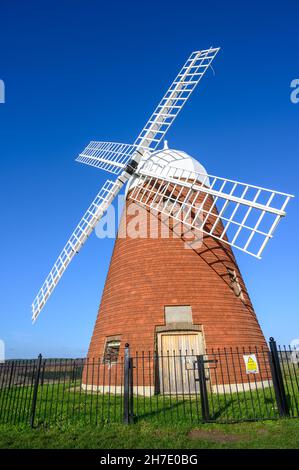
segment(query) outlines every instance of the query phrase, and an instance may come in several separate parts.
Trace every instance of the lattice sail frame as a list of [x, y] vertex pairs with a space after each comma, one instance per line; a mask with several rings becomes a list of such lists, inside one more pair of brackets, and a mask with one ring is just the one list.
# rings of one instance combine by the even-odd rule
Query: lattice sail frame
[[110, 205], [112, 201], [122, 187], [117, 179], [115, 182], [107, 180], [85, 213], [58, 257], [32, 304], [32, 320], [35, 321], [39, 313], [43, 307], [62, 276], [67, 267], [73, 258], [79, 251], [93, 230], [104, 213]]
[[88, 145], [77, 157], [76, 161], [88, 164], [115, 174], [120, 174], [138, 149], [142, 154], [147, 150], [152, 152], [157, 149], [169, 128], [210, 66], [220, 48], [209, 48], [211, 49], [200, 51], [196, 51], [191, 54], [176, 77], [135, 141], [133, 145], [117, 143], [92, 141]]
[[129, 199], [147, 207], [154, 212], [163, 214], [176, 220], [186, 225], [191, 229], [198, 230], [259, 259], [269, 239], [273, 238], [273, 233], [279, 222], [285, 215], [285, 209], [292, 195], [240, 182], [198, 172], [175, 168], [171, 165], [163, 166], [149, 160], [141, 164], [137, 174], [137, 179], [128, 195]]
[[119, 174], [124, 168], [129, 161], [130, 161], [137, 149], [137, 146], [128, 144], [109, 142], [103, 142], [91, 141], [85, 149], [79, 155], [76, 160], [77, 161], [115, 174]]

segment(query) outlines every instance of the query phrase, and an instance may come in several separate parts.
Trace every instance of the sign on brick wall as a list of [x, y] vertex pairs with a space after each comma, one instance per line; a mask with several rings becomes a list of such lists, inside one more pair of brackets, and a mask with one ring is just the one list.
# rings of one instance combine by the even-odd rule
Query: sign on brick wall
[[246, 373], [249, 374], [257, 374], [259, 371], [257, 359], [255, 354], [252, 354], [248, 355], [243, 355], [244, 363], [245, 361]]

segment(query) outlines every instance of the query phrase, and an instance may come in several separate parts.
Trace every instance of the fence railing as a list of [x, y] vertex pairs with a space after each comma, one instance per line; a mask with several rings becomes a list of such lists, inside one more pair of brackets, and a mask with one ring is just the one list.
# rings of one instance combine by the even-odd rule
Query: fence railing
[[112, 422], [132, 423], [139, 420], [153, 420], [171, 422], [232, 422], [246, 420], [258, 420], [299, 416], [299, 374], [298, 353], [289, 347], [278, 348], [272, 337], [268, 348], [227, 348], [207, 351], [201, 355], [185, 351], [149, 352], [131, 353], [127, 344], [123, 356], [111, 361], [101, 358], [67, 359], [43, 359], [41, 355], [35, 360], [9, 360], [0, 365], [0, 423], [27, 424], [33, 426], [67, 422], [77, 422], [93, 424]]

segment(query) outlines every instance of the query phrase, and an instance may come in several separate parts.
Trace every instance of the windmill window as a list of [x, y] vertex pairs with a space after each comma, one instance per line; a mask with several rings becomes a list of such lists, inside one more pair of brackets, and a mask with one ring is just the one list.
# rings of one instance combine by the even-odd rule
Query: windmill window
[[109, 363], [117, 362], [119, 354], [120, 346], [120, 340], [112, 339], [114, 340], [107, 340], [105, 346], [104, 356], [103, 359], [103, 363]]
[[242, 288], [238, 279], [236, 271], [232, 269], [228, 268], [227, 269], [230, 281], [230, 284], [236, 296], [242, 300], [243, 301], [244, 301], [244, 297], [243, 293]]

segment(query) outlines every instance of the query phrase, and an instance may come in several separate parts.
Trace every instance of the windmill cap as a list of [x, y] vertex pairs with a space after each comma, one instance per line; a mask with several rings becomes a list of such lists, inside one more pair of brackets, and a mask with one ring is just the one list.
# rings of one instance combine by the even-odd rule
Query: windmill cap
[[[192, 157], [183, 151], [171, 149], [167, 148], [167, 142], [163, 150], [156, 151], [150, 154], [146, 160], [159, 164], [159, 168], [157, 170], [157, 175], [161, 176], [165, 175], [171, 176], [171, 170], [168, 168], [171, 167], [174, 169], [173, 174], [177, 168], [178, 169], [189, 171], [191, 173], [190, 177], [195, 178], [200, 182], [204, 182], [206, 186], [209, 186], [209, 180], [205, 169], [202, 164]], [[127, 191], [135, 187], [136, 183], [136, 177], [133, 176], [129, 181], [129, 183], [127, 187]]]

